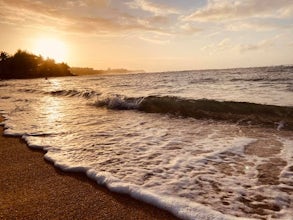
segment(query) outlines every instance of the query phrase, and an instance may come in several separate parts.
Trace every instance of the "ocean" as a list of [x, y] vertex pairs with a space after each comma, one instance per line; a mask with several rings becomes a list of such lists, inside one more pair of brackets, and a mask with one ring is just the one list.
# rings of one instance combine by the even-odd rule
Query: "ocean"
[[272, 67], [188, 71], [110, 75], [98, 75], [42, 79], [0, 81], [0, 112], [4, 117], [5, 134], [22, 137], [30, 147], [46, 150], [45, 158], [64, 171], [85, 172], [88, 177], [116, 192], [125, 193], [137, 199], [147, 202], [164, 209], [183, 219], [292, 219], [293, 213], [293, 66], [276, 66]]

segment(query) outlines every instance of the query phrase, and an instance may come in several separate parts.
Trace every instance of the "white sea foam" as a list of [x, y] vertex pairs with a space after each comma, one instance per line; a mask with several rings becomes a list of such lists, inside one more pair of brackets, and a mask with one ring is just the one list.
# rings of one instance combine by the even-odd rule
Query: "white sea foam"
[[[281, 153], [283, 158], [285, 158], [287, 162], [287, 166], [283, 169], [280, 175], [280, 179], [284, 186], [285, 187], [292, 190], [293, 192], [293, 139], [281, 139], [282, 143], [283, 143], [284, 147]], [[291, 213], [292, 215], [290, 216], [293, 216], [293, 209]]]

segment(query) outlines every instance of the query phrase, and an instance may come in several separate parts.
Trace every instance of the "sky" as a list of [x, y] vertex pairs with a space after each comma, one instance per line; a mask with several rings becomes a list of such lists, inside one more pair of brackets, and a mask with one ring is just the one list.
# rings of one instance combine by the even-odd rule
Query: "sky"
[[293, 64], [293, 0], [82, 0], [0, 0], [0, 49], [12, 54], [20, 49], [64, 62], [73, 67], [91, 67], [96, 69], [119, 68], [150, 71], [163, 71], [260, 66]]

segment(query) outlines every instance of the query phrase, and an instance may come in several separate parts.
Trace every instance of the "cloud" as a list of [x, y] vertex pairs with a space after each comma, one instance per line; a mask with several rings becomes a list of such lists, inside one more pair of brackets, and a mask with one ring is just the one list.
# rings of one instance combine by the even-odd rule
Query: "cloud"
[[231, 23], [227, 25], [226, 26], [226, 30], [231, 31], [237, 32], [238, 31], [259, 31], [257, 32], [264, 31], [270, 31], [278, 29], [285, 29], [292, 28], [293, 26], [293, 25], [291, 25], [279, 24], [265, 21], [257, 20], [254, 20], [250, 21], [239, 21]]
[[[143, 22], [136, 17], [110, 8], [107, 8], [108, 16], [104, 17], [98, 13], [93, 15], [86, 14], [86, 9], [90, 10], [93, 3], [97, 7], [104, 8], [110, 1], [99, 0], [77, 1], [59, 1], [58, 3], [54, 4], [43, 1], [33, 0], [0, 0], [0, 23], [7, 23], [22, 27], [47, 28], [53, 29], [60, 31], [82, 34], [86, 34], [90, 33], [95, 34], [104, 34], [125, 32], [134, 30], [147, 31], [162, 31], [162, 30], [151, 25], [150, 21]], [[82, 4], [85, 8], [85, 12], [76, 12], [78, 8], [75, 4]], [[156, 21], [161, 20], [158, 18], [154, 18]]]
[[201, 48], [202, 51], [205, 51], [209, 53], [209, 55], [211, 55], [215, 53], [220, 52], [226, 51], [234, 48], [234, 44], [233, 46], [231, 39], [227, 38], [224, 39], [216, 43], [211, 43]]
[[293, 2], [292, 0], [240, 0], [209, 0], [206, 6], [199, 9], [195, 11], [191, 14], [183, 18], [186, 20], [189, 20], [205, 22], [212, 21], [223, 21], [227, 20], [243, 18], [260, 17], [271, 17], [292, 16]]
[[198, 33], [202, 31], [202, 29], [194, 26], [189, 23], [186, 23], [180, 26], [180, 27], [183, 32], [183, 33], [188, 34], [193, 34]]
[[170, 43], [170, 40], [166, 39], [160, 39], [156, 37], [152, 37], [152, 38], [144, 36], [142, 36], [138, 38], [140, 39], [147, 42], [154, 44], [163, 45]]
[[7, 23], [11, 25], [15, 25], [19, 27], [32, 26], [36, 27], [44, 25], [48, 27], [50, 25], [62, 24], [66, 21], [63, 18], [62, 14], [50, 7], [46, 7], [43, 3], [39, 1], [15, 0], [8, 1], [2, 0], [0, 3], [0, 23]]
[[273, 37], [268, 39], [265, 39], [255, 43], [249, 43], [245, 44], [241, 43], [240, 44], [235, 42], [228, 38], [226, 38], [215, 43], [211, 43], [201, 48], [201, 50], [207, 52], [211, 55], [220, 52], [225, 52], [233, 50], [242, 53], [255, 51], [266, 50], [274, 47], [277, 46], [277, 43], [282, 36], [283, 35], [277, 35]]
[[[81, 1], [77, 1], [81, 4], [79, 5], [91, 7], [96, 7], [100, 8], [107, 7], [109, 5], [110, 1], [108, 0], [79, 0]], [[75, 2], [74, 0], [73, 2]], [[71, 1], [72, 3], [72, 0]]]
[[126, 3], [130, 8], [135, 9], [139, 9], [148, 12], [153, 13], [153, 14], [158, 16], [159, 15], [178, 14], [179, 12], [178, 10], [174, 8], [164, 4], [160, 4], [156, 3], [146, 0], [134, 0], [134, 1]]
[[239, 45], [240, 52], [246, 52], [251, 51], [262, 50], [270, 48], [274, 46], [275, 44], [275, 39], [266, 39], [268, 40], [263, 40], [255, 44], [243, 44]]

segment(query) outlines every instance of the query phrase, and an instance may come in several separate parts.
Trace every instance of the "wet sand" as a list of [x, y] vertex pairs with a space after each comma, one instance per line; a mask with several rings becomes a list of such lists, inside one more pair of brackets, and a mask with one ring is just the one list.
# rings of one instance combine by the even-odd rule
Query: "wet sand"
[[177, 219], [170, 213], [134, 199], [126, 195], [111, 192], [104, 187], [98, 185], [93, 181], [88, 178], [82, 173], [70, 173], [61, 171], [48, 162], [43, 159], [44, 152], [39, 150], [32, 150], [27, 146], [25, 142], [18, 138], [3, 136], [3, 127], [0, 125], [0, 159], [1, 163], [0, 170], [1, 175], [0, 180], [0, 219], [163, 219]]
[[[245, 146], [244, 150], [244, 154], [252, 157], [256, 157], [263, 162], [257, 164], [249, 163], [240, 156], [229, 152], [222, 153], [220, 157], [224, 160], [231, 157], [237, 158], [236, 163], [230, 163], [214, 162], [213, 165], [220, 172], [232, 176], [236, 176], [239, 174], [244, 174], [246, 168], [255, 167], [257, 171], [257, 173], [255, 185], [250, 185], [246, 184], [242, 185], [247, 189], [245, 193], [242, 192], [233, 202], [242, 203], [241, 208], [243, 213], [240, 217], [246, 217], [267, 220], [269, 215], [273, 219], [279, 219], [279, 212], [285, 207], [292, 207], [293, 190], [289, 182], [280, 182], [281, 172], [287, 167], [287, 161], [283, 160], [280, 154], [284, 148], [283, 144], [273, 135], [275, 130], [268, 130], [265, 136], [265, 129], [260, 129], [262, 132], [256, 132], [257, 128], [253, 130], [243, 127], [242, 130], [246, 136], [258, 139], [257, 141]], [[261, 188], [257, 191], [252, 189], [259, 186], [270, 187], [275, 190], [273, 191], [286, 192], [288, 196], [283, 200], [283, 204], [278, 203], [273, 194], [265, 194]], [[221, 199], [222, 207], [229, 206], [231, 202], [228, 198], [232, 196], [232, 191], [230, 192], [223, 191], [219, 183], [213, 183], [214, 185], [215, 192], [222, 195]], [[283, 131], [282, 133], [278, 132], [278, 136], [292, 137], [292, 131]], [[271, 137], [267, 135], [271, 133]]]

